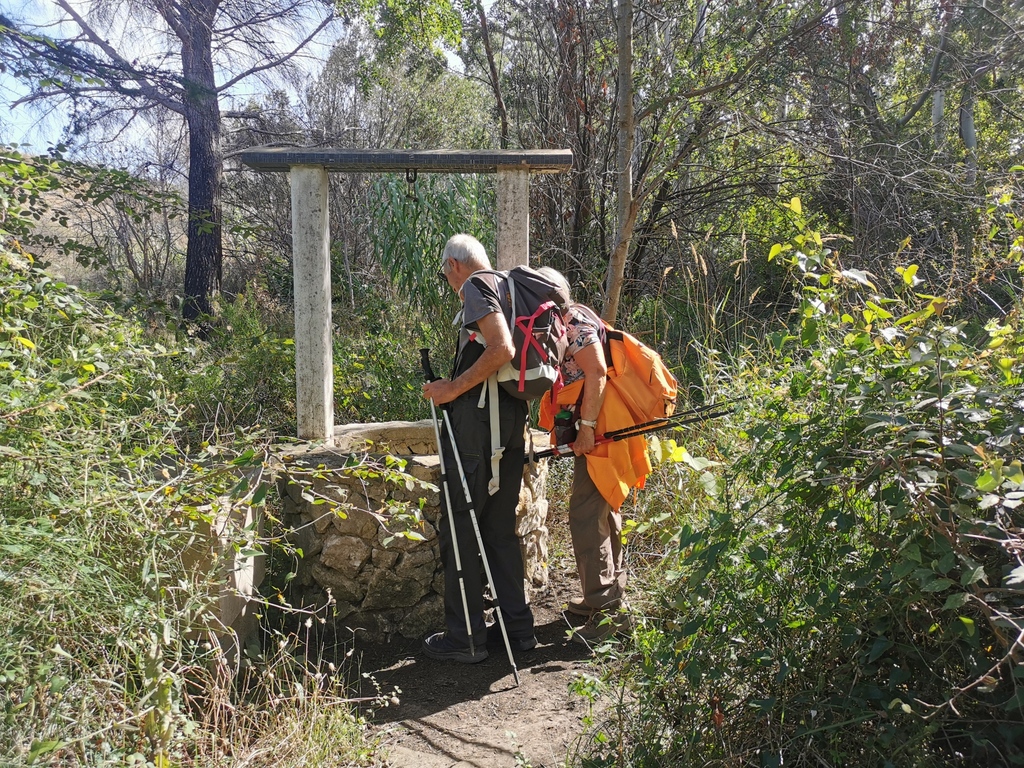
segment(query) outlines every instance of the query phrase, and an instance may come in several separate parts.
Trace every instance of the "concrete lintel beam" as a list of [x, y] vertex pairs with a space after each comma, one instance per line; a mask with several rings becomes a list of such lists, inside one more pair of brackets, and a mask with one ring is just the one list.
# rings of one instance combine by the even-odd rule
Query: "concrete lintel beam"
[[517, 166], [535, 173], [559, 173], [568, 171], [572, 165], [572, 150], [427, 150], [307, 148], [299, 147], [254, 147], [240, 153], [242, 162], [259, 171], [286, 172], [294, 165], [315, 165], [325, 167], [328, 171], [373, 173], [380, 172], [402, 173], [411, 170], [423, 173], [496, 173], [500, 167]]

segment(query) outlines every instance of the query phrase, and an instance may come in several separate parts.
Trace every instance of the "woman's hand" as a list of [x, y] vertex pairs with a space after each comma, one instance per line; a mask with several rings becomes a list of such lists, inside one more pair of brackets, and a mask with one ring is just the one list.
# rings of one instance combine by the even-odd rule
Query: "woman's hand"
[[595, 446], [595, 433], [594, 428], [580, 423], [577, 433], [576, 439], [573, 444], [573, 450], [576, 456], [580, 456], [589, 453]]

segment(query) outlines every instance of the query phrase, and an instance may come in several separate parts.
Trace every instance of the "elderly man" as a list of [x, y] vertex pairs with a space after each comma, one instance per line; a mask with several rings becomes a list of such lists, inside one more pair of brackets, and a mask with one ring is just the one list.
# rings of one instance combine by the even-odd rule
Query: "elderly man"
[[[423, 641], [424, 654], [432, 658], [473, 664], [487, 658], [483, 594], [477, 541], [469, 513], [470, 504], [475, 510], [495, 589], [512, 648], [526, 651], [536, 646], [533, 617], [524, 592], [524, 568], [516, 527], [516, 512], [522, 479], [527, 405], [498, 387], [497, 403], [483, 394], [487, 380], [513, 357], [514, 348], [507, 318], [511, 313], [505, 278], [490, 271], [490, 263], [484, 247], [474, 237], [461, 233], [450, 238], [443, 252], [442, 275], [462, 301], [458, 349], [452, 380], [440, 379], [423, 385], [424, 396], [447, 409], [458, 445], [453, 447], [445, 434], [443, 452], [452, 508], [444, 512], [449, 519], [438, 526], [445, 569], [445, 631], [432, 634]], [[501, 445], [504, 449], [499, 465], [498, 490], [490, 494], [492, 445], [489, 412], [498, 409]], [[449, 524], [455, 524], [473, 641], [471, 652]], [[453, 451], [459, 450], [471, 499], [465, 499]]]

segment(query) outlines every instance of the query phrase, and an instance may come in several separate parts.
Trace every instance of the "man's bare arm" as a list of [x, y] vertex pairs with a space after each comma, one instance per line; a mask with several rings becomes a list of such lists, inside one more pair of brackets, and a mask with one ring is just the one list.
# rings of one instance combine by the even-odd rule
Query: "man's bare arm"
[[509, 328], [503, 315], [499, 312], [494, 312], [480, 319], [477, 324], [486, 344], [486, 348], [480, 358], [468, 369], [453, 380], [441, 379], [424, 385], [423, 390], [425, 397], [433, 400], [437, 406], [450, 402], [484, 381], [513, 358], [514, 348]]

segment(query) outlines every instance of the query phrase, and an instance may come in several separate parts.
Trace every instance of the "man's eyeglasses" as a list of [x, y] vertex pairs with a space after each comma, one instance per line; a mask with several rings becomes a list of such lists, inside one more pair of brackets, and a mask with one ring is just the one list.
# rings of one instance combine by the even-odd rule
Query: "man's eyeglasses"
[[444, 284], [447, 280], [447, 275], [449, 271], [448, 262], [446, 258], [442, 263], [442, 268], [438, 271], [437, 275], [440, 281]]

